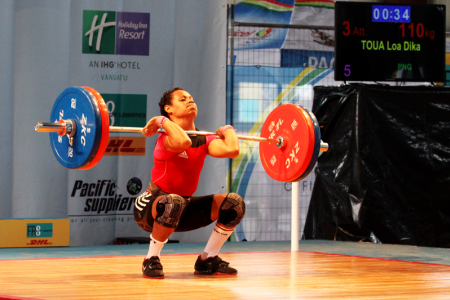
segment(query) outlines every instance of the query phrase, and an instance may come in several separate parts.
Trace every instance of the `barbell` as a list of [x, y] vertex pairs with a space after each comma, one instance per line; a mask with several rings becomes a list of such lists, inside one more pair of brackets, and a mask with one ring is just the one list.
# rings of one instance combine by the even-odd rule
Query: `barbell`
[[[140, 133], [143, 128], [131, 127], [109, 126], [109, 114], [105, 102], [100, 94], [94, 88], [84, 86], [82, 87], [70, 87], [64, 90], [57, 98], [53, 106], [50, 117], [50, 122], [36, 122], [34, 131], [41, 132], [49, 132], [51, 147], [56, 158], [62, 166], [72, 169], [85, 170], [92, 168], [100, 161], [104, 154], [108, 143], [110, 132]], [[243, 140], [260, 142], [259, 151], [262, 165], [269, 176], [278, 181], [290, 182], [302, 180], [310, 173], [318, 159], [320, 152], [328, 151], [328, 144], [321, 141], [320, 130], [316, 117], [306, 108], [292, 104], [283, 104], [271, 111], [264, 122], [259, 136], [237, 136], [239, 140]], [[201, 131], [185, 131], [189, 135], [217, 135], [213, 132]], [[164, 133], [164, 129], [159, 129], [157, 133]]]

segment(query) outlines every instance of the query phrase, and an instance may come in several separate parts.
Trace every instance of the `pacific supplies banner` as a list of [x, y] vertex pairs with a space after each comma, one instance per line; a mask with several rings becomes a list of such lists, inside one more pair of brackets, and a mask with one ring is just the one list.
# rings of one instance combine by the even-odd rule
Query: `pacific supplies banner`
[[[0, 218], [70, 218], [70, 246], [113, 244], [117, 237], [149, 237], [148, 233], [139, 228], [133, 219], [134, 200], [148, 185], [153, 164], [153, 148], [157, 137], [146, 138], [139, 134], [121, 133], [110, 133], [104, 156], [94, 168], [87, 170], [72, 170], [61, 166], [53, 155], [48, 133], [37, 133], [33, 130], [35, 122], [48, 122], [55, 100], [62, 91], [71, 86], [88, 86], [98, 91], [106, 101], [111, 126], [143, 127], [150, 118], [160, 115], [158, 103], [163, 93], [178, 85], [192, 94], [200, 110], [195, 125], [202, 130], [213, 131], [225, 124], [226, 46], [226, 1], [204, 1], [198, 0], [176, 1], [139, 0], [133, 1], [116, 0], [74, 1], [44, 1], [0, 1], [0, 21], [5, 29], [0, 32], [2, 55], [0, 59], [3, 79], [0, 83], [2, 94], [1, 130], [2, 144], [0, 187], [2, 191]], [[196, 195], [225, 193], [227, 160], [206, 159]], [[170, 238], [182, 241], [207, 241], [212, 228], [205, 228], [196, 231], [174, 235]], [[90, 129], [86, 128], [86, 135], [90, 135]]]

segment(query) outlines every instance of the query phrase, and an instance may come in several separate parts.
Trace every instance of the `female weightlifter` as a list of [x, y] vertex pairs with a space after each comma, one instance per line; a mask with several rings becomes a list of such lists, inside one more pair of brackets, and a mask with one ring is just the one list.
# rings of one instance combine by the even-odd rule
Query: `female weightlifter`
[[197, 187], [201, 170], [207, 154], [219, 158], [235, 158], [239, 153], [239, 143], [233, 127], [228, 125], [219, 128], [216, 132], [220, 137], [202, 135], [194, 136], [188, 136], [184, 131], [196, 129], [194, 122], [198, 112], [193, 97], [187, 92], [180, 88], [175, 88], [164, 93], [159, 103], [161, 116], [152, 118], [142, 130], [143, 136], [153, 136], [161, 126], [166, 132], [158, 137], [154, 150], [154, 164], [148, 189], [136, 199], [134, 210], [134, 216], [137, 223], [141, 228], [151, 233], [149, 250], [142, 267], [144, 278], [164, 278], [163, 268], [160, 262], [160, 252], [170, 235], [175, 231], [179, 232], [197, 229], [217, 221], [207, 244], [202, 254], [198, 256], [194, 268], [196, 274], [210, 275], [215, 274], [237, 274], [237, 270], [229, 266], [228, 262], [223, 261], [218, 255], [219, 250], [245, 215], [245, 204], [242, 197], [234, 193], [210, 195], [198, 197], [193, 195]]

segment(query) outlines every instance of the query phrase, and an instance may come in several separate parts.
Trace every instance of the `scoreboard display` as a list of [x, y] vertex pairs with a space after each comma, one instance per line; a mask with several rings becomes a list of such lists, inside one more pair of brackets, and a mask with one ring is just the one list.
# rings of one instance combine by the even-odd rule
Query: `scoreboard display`
[[335, 80], [340, 81], [402, 81], [441, 82], [445, 80], [445, 5], [409, 5], [372, 3], [362, 2], [335, 2]]

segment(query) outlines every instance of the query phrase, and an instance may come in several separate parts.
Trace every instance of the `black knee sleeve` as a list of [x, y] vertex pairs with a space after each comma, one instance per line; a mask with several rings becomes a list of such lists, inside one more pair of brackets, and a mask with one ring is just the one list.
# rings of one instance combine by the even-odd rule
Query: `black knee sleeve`
[[228, 227], [234, 227], [238, 225], [243, 218], [245, 214], [245, 204], [243, 198], [237, 194], [233, 193], [229, 193], [226, 197], [221, 206], [219, 210], [219, 216], [218, 221], [222, 224]]
[[174, 194], [169, 194], [159, 198], [156, 209], [157, 211], [157, 215], [155, 221], [160, 225], [169, 228], [176, 228], [186, 208], [187, 204], [186, 200], [182, 197], [178, 195]]

